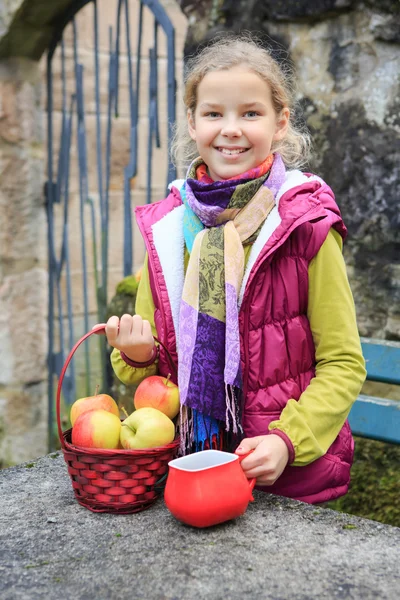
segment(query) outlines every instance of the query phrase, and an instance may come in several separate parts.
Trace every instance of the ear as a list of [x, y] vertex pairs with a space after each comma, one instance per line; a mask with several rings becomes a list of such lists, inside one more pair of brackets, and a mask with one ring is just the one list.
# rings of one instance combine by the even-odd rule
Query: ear
[[187, 114], [187, 118], [188, 128], [189, 134], [192, 139], [192, 140], [196, 141], [196, 134], [194, 116], [191, 110], [189, 109], [188, 108]]
[[281, 112], [277, 119], [275, 133], [273, 139], [275, 141], [279, 141], [285, 137], [289, 125], [290, 111], [286, 106]]

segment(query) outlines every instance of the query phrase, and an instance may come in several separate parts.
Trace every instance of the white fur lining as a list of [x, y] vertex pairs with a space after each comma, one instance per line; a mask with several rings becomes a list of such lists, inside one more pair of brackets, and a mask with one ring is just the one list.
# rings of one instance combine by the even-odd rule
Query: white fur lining
[[179, 334], [179, 314], [183, 288], [184, 278], [184, 249], [183, 218], [185, 207], [182, 205], [175, 208], [152, 226], [153, 238], [154, 243], [161, 265], [166, 285], [171, 308], [177, 343]]
[[285, 181], [280, 188], [277, 194], [276, 199], [276, 203], [279, 204], [279, 200], [285, 193], [291, 189], [301, 185], [307, 182], [314, 181], [320, 181], [318, 182], [323, 183], [322, 179], [316, 175], [307, 176], [302, 172], [298, 170], [292, 170], [290, 171], [286, 171], [286, 177]]
[[168, 185], [168, 189], [171, 190], [173, 186], [180, 190], [185, 182], [185, 180], [183, 179], [177, 179], [173, 181]]
[[268, 216], [250, 252], [249, 258], [246, 267], [239, 295], [238, 304], [239, 308], [241, 306], [245, 290], [250, 273], [261, 251], [281, 222], [279, 211], [279, 200], [289, 190], [306, 182], [315, 180], [323, 182], [318, 176], [313, 175], [309, 178], [299, 170], [286, 171], [286, 177], [285, 181], [279, 189], [275, 199], [276, 204]]
[[251, 270], [263, 248], [273, 233], [281, 223], [281, 219], [279, 213], [277, 203], [269, 214], [256, 240], [251, 249], [249, 257], [246, 265], [238, 300], [238, 305], [240, 308], [243, 298], [245, 289]]

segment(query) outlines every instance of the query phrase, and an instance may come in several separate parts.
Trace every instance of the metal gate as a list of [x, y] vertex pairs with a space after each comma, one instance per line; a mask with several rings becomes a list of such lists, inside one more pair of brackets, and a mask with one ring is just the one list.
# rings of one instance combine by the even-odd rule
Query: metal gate
[[[101, 41], [103, 7], [109, 10], [110, 0], [78, 0], [66, 13], [57, 34], [50, 44], [47, 59], [47, 122], [48, 180], [45, 187], [48, 225], [49, 294], [48, 317], [48, 411], [49, 451], [54, 448], [54, 412], [56, 383], [69, 350], [80, 336], [91, 329], [93, 322], [104, 322], [109, 293], [110, 239], [121, 239], [122, 249], [120, 256], [121, 278], [132, 273], [134, 261], [133, 251], [132, 194], [140, 172], [145, 202], [151, 202], [154, 150], [164, 144], [163, 165], [157, 164], [157, 169], [165, 170], [165, 186], [177, 176], [169, 157], [169, 151], [175, 119], [175, 46], [174, 29], [165, 11], [158, 0], [115, 0], [115, 23], [108, 27], [107, 51]], [[64, 379], [63, 398], [66, 408], [77, 398], [76, 368], [73, 359]], [[81, 348], [85, 378], [81, 395], [92, 395], [92, 355], [87, 344]], [[119, 189], [119, 201], [124, 206], [118, 224], [113, 223], [111, 233], [110, 199], [113, 187]], [[97, 344], [103, 390], [106, 385], [105, 364], [108, 359], [104, 336], [98, 336]], [[166, 124], [164, 137], [160, 130], [160, 96], [165, 93]], [[119, 127], [122, 81], [124, 83], [126, 117], [124, 128]], [[126, 147], [122, 166], [113, 169], [113, 153], [120, 150], [120, 143]], [[86, 15], [84, 28], [80, 28], [78, 12], [83, 9]], [[159, 67], [162, 63], [166, 76], [162, 82]], [[160, 57], [160, 44], [164, 44], [164, 56]], [[114, 129], [118, 123], [119, 128], [116, 142]], [[147, 78], [143, 72], [143, 65], [148, 67]], [[120, 178], [120, 186], [115, 184], [115, 178]], [[147, 139], [139, 134], [145, 130]], [[76, 186], [76, 195], [70, 190]], [[86, 44], [89, 36], [93, 43]], [[89, 119], [93, 126], [89, 131]]]

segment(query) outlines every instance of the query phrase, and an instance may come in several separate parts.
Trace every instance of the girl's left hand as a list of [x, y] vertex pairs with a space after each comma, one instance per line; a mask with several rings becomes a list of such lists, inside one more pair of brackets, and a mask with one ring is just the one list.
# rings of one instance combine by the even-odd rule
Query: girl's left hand
[[236, 451], [234, 452], [240, 456], [254, 450], [251, 454], [242, 460], [241, 465], [245, 473], [247, 478], [256, 478], [256, 485], [267, 486], [274, 484], [282, 473], [288, 463], [289, 455], [289, 451], [285, 442], [277, 435], [271, 434], [269, 435], [243, 439]]

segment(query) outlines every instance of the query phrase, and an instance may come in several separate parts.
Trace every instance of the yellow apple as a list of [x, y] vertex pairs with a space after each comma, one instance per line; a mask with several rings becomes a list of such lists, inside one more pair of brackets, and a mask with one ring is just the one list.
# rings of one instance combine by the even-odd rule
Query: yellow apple
[[121, 421], [116, 415], [106, 410], [99, 409], [85, 412], [78, 416], [72, 429], [72, 444], [79, 446], [88, 448], [111, 449], [115, 449], [120, 447], [120, 441]]
[[151, 407], [144, 407], [136, 410], [122, 422], [120, 434], [120, 441], [123, 448], [128, 449], [139, 449], [156, 447], [171, 443], [174, 439], [175, 435], [175, 428], [174, 424], [170, 418], [160, 411]]
[[119, 418], [120, 413], [118, 406], [112, 397], [106, 394], [96, 394], [96, 395], [78, 399], [71, 405], [70, 416], [71, 425], [74, 426], [76, 419], [77, 421], [78, 416], [88, 411], [98, 409], [102, 409], [112, 413]]
[[152, 407], [162, 412], [172, 420], [179, 412], [180, 406], [179, 387], [170, 380], [169, 377], [155, 376], [146, 377], [139, 385], [136, 390], [134, 398], [134, 405], [136, 409], [147, 407]]

